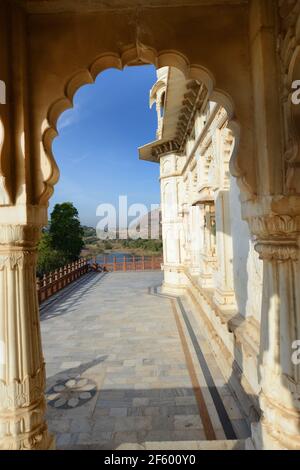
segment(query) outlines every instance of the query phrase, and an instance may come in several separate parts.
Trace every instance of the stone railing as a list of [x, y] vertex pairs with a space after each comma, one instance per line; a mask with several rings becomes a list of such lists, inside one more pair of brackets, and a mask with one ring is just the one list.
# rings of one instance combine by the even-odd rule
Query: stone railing
[[97, 259], [97, 263], [94, 259], [94, 265], [97, 264], [102, 269], [106, 271], [133, 271], [156, 270], [160, 270], [164, 259], [160, 256], [133, 256], [129, 258], [125, 256], [123, 258], [119, 258], [115, 256], [111, 258], [111, 257], [103, 255], [103, 256]]
[[61, 268], [49, 273], [41, 278], [37, 278], [37, 288], [38, 298], [39, 304], [46, 300], [54, 294], [68, 285], [77, 279], [91, 270], [91, 267], [88, 261], [84, 258], [82, 258]]
[[111, 258], [104, 255], [103, 257], [92, 260], [88, 260], [84, 258], [69, 264], [48, 274], [46, 274], [41, 278], [37, 278], [37, 288], [38, 300], [40, 304], [59, 291], [74, 281], [90, 271], [106, 272], [119, 271], [133, 271], [156, 270], [160, 270], [163, 260], [161, 256], [144, 256], [127, 258], [125, 255], [122, 259], [115, 257]]

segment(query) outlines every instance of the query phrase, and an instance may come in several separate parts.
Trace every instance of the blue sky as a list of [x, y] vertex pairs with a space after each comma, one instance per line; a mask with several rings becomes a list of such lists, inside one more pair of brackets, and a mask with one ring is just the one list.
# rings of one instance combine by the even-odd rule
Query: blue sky
[[75, 95], [73, 108], [62, 114], [58, 122], [59, 136], [53, 141], [53, 150], [61, 175], [50, 203], [49, 215], [55, 203], [70, 201], [78, 208], [81, 223], [95, 227], [100, 218], [96, 216], [96, 209], [99, 204], [108, 203], [118, 206], [118, 195], [128, 195], [128, 204], [143, 203], [150, 209], [150, 205], [160, 203], [159, 182], [159, 165], [139, 160], [137, 148], [155, 139], [155, 133], [157, 124], [155, 107], [149, 110], [149, 92], [156, 79], [155, 67], [151, 66], [125, 68], [122, 72], [111, 68], [105, 71], [97, 77], [95, 84], [82, 87]]

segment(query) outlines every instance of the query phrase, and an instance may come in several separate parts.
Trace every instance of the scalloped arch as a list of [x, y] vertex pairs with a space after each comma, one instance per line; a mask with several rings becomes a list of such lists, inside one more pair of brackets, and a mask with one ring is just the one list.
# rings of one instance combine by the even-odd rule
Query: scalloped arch
[[157, 96], [161, 89], [165, 89], [166, 85], [166, 83], [162, 80], [157, 81], [150, 91], [150, 108], [152, 108], [152, 107], [155, 102], [155, 96]]
[[[222, 91], [215, 88], [215, 79], [210, 71], [199, 65], [190, 64], [187, 58], [182, 54], [173, 50], [167, 50], [159, 52], [140, 44], [136, 46], [128, 48], [122, 54], [110, 53], [103, 54], [96, 58], [86, 69], [82, 69], [68, 79], [64, 89], [64, 96], [53, 103], [48, 110], [47, 119], [47, 125], [42, 135], [42, 144], [43, 150], [42, 157], [48, 161], [43, 165], [48, 168], [47, 174], [43, 183], [44, 187], [40, 195], [38, 203], [43, 204], [47, 204], [48, 200], [51, 196], [55, 185], [59, 178], [59, 171], [52, 152], [52, 143], [54, 138], [58, 135], [57, 126], [58, 119], [62, 113], [68, 109], [73, 107], [73, 102], [74, 96], [78, 89], [87, 84], [92, 84], [100, 73], [109, 68], [115, 68], [119, 70], [123, 70], [125, 66], [141, 64], [151, 64], [158, 68], [168, 66], [177, 68], [182, 72], [186, 79], [194, 79], [204, 84], [213, 100], [224, 106], [228, 114], [229, 123], [228, 127], [232, 130], [236, 143], [232, 166], [234, 177], [243, 178], [237, 162], [237, 150], [240, 133], [240, 129], [237, 123], [231, 122], [234, 117], [234, 104], [229, 95]], [[246, 187], [242, 185], [243, 191]]]

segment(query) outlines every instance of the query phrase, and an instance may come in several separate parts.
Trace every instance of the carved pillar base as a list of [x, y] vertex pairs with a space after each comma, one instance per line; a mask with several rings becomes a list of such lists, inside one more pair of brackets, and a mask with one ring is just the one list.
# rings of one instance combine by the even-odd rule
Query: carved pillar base
[[260, 422], [252, 425], [252, 440], [255, 449], [274, 450], [300, 450], [300, 436], [299, 432], [300, 414], [295, 407], [286, 408], [281, 403], [277, 403], [269, 397], [267, 397], [262, 393], [260, 396], [260, 404], [263, 411], [263, 417]]
[[163, 265], [164, 275], [164, 281], [162, 285], [162, 291], [164, 294], [179, 295], [183, 294], [185, 289], [186, 281], [184, 270], [183, 266], [179, 266]]
[[38, 304], [36, 290], [36, 246], [39, 238], [40, 228], [35, 226], [9, 225], [1, 225], [0, 230], [0, 394], [0, 449], [20, 450], [25, 449], [47, 449], [55, 447], [53, 438], [49, 435], [45, 418], [46, 401], [44, 396], [45, 380], [45, 366], [42, 352]]
[[221, 308], [227, 310], [231, 310], [236, 309], [236, 302], [235, 295], [234, 291], [230, 290], [223, 290], [218, 287], [216, 287], [214, 291], [213, 301]]
[[214, 271], [216, 264], [216, 260], [215, 256], [203, 255], [201, 259], [201, 272], [199, 278], [199, 283], [200, 287], [205, 288], [214, 288], [215, 284], [214, 277]]

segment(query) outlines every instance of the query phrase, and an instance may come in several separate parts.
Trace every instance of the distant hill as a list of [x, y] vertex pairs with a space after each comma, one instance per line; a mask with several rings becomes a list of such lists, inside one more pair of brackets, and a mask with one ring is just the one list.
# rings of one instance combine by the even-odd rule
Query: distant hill
[[[135, 226], [140, 238], [146, 239], [151, 238], [151, 226], [155, 234], [158, 232], [158, 239], [162, 239], [161, 220], [161, 212], [159, 208], [149, 212], [144, 216], [139, 219]], [[96, 237], [97, 235], [95, 228], [84, 226], [84, 236], [86, 239], [86, 241], [89, 241]], [[114, 235], [108, 231], [101, 230], [99, 238], [99, 232], [98, 234], [98, 238], [105, 239], [114, 239]], [[117, 231], [117, 239], [127, 239], [127, 229], [121, 229]]]

